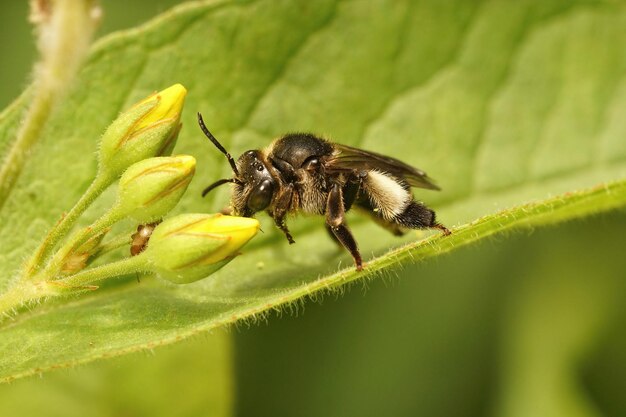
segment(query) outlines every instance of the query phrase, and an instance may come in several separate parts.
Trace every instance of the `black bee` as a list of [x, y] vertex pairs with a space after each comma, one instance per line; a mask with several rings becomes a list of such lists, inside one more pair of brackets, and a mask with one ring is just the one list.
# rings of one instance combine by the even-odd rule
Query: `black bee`
[[265, 150], [250, 150], [241, 155], [236, 162], [205, 126], [202, 117], [198, 112], [198, 122], [203, 132], [227, 158], [234, 174], [234, 178], [220, 179], [203, 190], [203, 196], [215, 188], [226, 183], [234, 184], [231, 202], [232, 214], [251, 218], [256, 212], [265, 210], [273, 219], [276, 225], [285, 235], [290, 244], [295, 243], [286, 225], [286, 214], [300, 211], [311, 214], [325, 215], [327, 229], [334, 238], [352, 254], [357, 270], [362, 270], [363, 263], [357, 244], [345, 221], [345, 212], [355, 206], [368, 212], [375, 221], [396, 235], [403, 235], [403, 229], [416, 229], [433, 228], [441, 230], [446, 235], [451, 233], [446, 227], [436, 221], [435, 212], [413, 198], [411, 186], [434, 190], [440, 189], [424, 172], [393, 158], [349, 146], [333, 143], [308, 133], [296, 133], [288, 134], [274, 141]]

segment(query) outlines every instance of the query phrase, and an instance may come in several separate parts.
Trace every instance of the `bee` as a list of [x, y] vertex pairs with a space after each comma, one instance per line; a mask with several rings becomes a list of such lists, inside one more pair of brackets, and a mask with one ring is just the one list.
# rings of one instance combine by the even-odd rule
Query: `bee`
[[152, 223], [138, 225], [135, 233], [131, 235], [131, 243], [130, 250], [131, 256], [135, 256], [139, 254], [144, 251], [148, 244], [150, 238], [153, 232], [156, 227], [160, 222], [160, 221]]
[[411, 186], [432, 190], [441, 190], [426, 173], [396, 159], [372, 152], [331, 142], [309, 133], [290, 133], [274, 141], [265, 149], [245, 151], [236, 162], [207, 128], [199, 112], [198, 122], [203, 133], [227, 159], [234, 174], [232, 178], [221, 179], [206, 187], [202, 193], [203, 197], [218, 186], [228, 183], [233, 184], [230, 211], [236, 216], [251, 217], [261, 211], [266, 211], [291, 244], [295, 243], [286, 223], [286, 215], [299, 212], [325, 216], [327, 230], [331, 236], [352, 255], [357, 271], [363, 270], [363, 262], [356, 241], [346, 223], [345, 214], [354, 206], [368, 213], [375, 222], [397, 235], [402, 235], [406, 229], [440, 229], [445, 236], [451, 233], [446, 227], [437, 222], [435, 212], [413, 198]]

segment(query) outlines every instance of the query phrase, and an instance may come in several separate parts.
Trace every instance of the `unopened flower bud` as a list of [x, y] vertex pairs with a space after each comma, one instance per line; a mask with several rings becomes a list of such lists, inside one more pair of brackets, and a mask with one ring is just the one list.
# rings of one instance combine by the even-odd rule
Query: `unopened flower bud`
[[107, 228], [104, 232], [92, 237], [83, 244], [77, 249], [66, 256], [62, 267], [61, 268], [61, 273], [66, 274], [75, 273], [85, 268], [89, 264], [93, 257], [100, 249], [100, 245], [108, 230]]
[[121, 215], [130, 217], [138, 223], [150, 223], [162, 218], [166, 214], [176, 205], [186, 190], [194, 174], [196, 161], [192, 156], [184, 155], [167, 157], [154, 157], [135, 163], [124, 172], [119, 183], [117, 207]]
[[147, 158], [170, 154], [180, 130], [180, 117], [187, 90], [180, 84], [176, 84], [166, 89], [152, 95], [141, 101], [128, 110], [124, 112], [111, 124], [102, 137], [100, 147], [99, 168], [101, 172], [112, 177], [118, 177], [132, 164]]
[[205, 278], [225, 265], [238, 254], [238, 250], [252, 238], [259, 231], [259, 223], [256, 219], [230, 216], [219, 214], [184, 214], [166, 220], [155, 229], [150, 239], [150, 244], [144, 252], [156, 273], [162, 278], [171, 282], [179, 284], [190, 283]]

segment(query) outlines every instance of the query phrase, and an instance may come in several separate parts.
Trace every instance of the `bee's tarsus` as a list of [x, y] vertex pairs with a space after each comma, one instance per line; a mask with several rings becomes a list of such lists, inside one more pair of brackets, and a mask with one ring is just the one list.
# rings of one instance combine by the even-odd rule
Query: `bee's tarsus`
[[439, 223], [435, 223], [432, 227], [434, 228], [442, 231], [444, 236], [448, 236], [452, 234], [452, 233], [448, 228], [443, 225]]

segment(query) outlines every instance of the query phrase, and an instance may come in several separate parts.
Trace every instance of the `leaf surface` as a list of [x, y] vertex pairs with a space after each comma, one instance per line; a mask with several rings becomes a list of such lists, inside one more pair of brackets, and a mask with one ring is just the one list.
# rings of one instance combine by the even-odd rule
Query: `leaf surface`
[[[263, 230], [238, 259], [206, 281], [176, 287], [155, 279], [129, 280], [84, 297], [37, 308], [0, 327], [0, 381], [165, 344], [246, 318], [253, 318], [279, 306], [407, 262], [437, 255], [508, 229], [545, 224], [623, 206], [626, 202], [626, 124], [622, 115], [626, 102], [626, 8], [621, 3], [589, 1], [497, 2], [329, 1], [310, 3], [266, 1], [243, 2], [215, 1], [186, 4], [135, 30], [109, 36], [95, 46], [63, 104], [52, 115], [0, 214], [0, 289], [7, 286], [50, 225], [80, 196], [95, 172], [98, 137], [119, 112], [147, 94], [180, 81], [189, 91], [177, 152], [192, 154], [198, 159], [197, 175], [177, 211], [215, 212], [228, 203], [227, 186], [202, 200], [199, 192], [212, 181], [229, 175], [229, 166], [195, 126], [195, 111], [201, 111], [211, 130], [233, 154], [264, 146], [285, 131], [314, 131], [342, 143], [397, 157], [428, 172], [444, 190], [439, 193], [416, 189], [417, 197], [436, 209], [441, 223], [457, 228], [451, 237], [419, 239], [427, 234], [413, 232], [399, 240], [354, 213], [348, 217], [365, 259], [383, 255], [369, 261], [368, 273], [356, 274], [351, 259], [327, 238], [321, 218], [294, 219], [289, 222], [297, 244], [291, 247], [262, 214]], [[4, 152], [18, 121], [19, 102], [0, 119], [0, 149]], [[109, 191], [85, 217], [93, 218], [113, 201]]]

